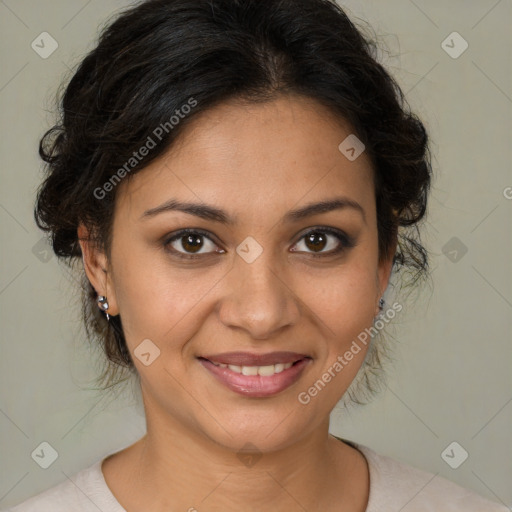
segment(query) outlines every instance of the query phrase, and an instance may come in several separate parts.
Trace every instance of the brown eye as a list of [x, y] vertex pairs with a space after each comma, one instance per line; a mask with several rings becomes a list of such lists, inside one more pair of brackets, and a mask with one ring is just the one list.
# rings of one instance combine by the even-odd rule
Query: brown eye
[[183, 230], [175, 234], [164, 243], [164, 246], [169, 250], [177, 255], [177, 256], [186, 258], [189, 257], [193, 258], [197, 255], [222, 252], [222, 250], [215, 250], [219, 248], [210, 238], [207, 234], [196, 230]]
[[315, 257], [330, 256], [338, 254], [345, 250], [355, 246], [355, 240], [342, 232], [331, 228], [319, 228], [308, 232], [304, 235], [295, 247], [300, 247], [291, 250], [294, 252], [305, 252]]
[[305, 243], [308, 248], [315, 252], [319, 252], [323, 250], [327, 244], [327, 237], [324, 233], [318, 232], [312, 232], [305, 237]]
[[181, 240], [181, 246], [185, 251], [194, 253], [199, 252], [203, 245], [202, 236], [200, 235], [194, 235], [191, 234], [183, 236], [177, 240]]

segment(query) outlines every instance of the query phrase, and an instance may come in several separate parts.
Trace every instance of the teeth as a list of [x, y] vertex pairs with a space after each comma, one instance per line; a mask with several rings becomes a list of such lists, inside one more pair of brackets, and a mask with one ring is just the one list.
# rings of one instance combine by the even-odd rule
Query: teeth
[[277, 363], [279, 364], [274, 365], [275, 371], [274, 369], [275, 373], [279, 373], [283, 371], [285, 367], [285, 365], [281, 363]]
[[274, 374], [275, 372], [275, 367], [274, 365], [270, 365], [268, 366], [262, 366], [258, 368], [254, 367], [258, 374], [262, 376], [270, 376]]
[[213, 362], [214, 365], [219, 366], [224, 368], [228, 368], [232, 371], [238, 373], [248, 376], [252, 375], [271, 376], [282, 371], [291, 367], [294, 363], [279, 363], [274, 365], [260, 366], [249, 366], [227, 365], [223, 363], [217, 363]]

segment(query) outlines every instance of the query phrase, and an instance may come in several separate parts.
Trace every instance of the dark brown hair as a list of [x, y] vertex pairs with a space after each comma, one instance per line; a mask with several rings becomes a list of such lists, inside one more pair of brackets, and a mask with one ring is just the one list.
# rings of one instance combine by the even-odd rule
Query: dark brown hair
[[[40, 140], [40, 155], [46, 164], [47, 176], [38, 193], [35, 214], [37, 226], [50, 233], [55, 254], [69, 262], [79, 260], [81, 253], [77, 237], [77, 227], [81, 221], [89, 228], [97, 242], [108, 254], [116, 189], [98, 193], [123, 168], [132, 175], [166, 151], [192, 119], [216, 105], [233, 98], [254, 102], [270, 101], [282, 93], [298, 94], [318, 101], [353, 127], [374, 167], [380, 257], [385, 259], [398, 236], [398, 246], [394, 257], [395, 271], [405, 270], [414, 281], [427, 272], [427, 253], [420, 242], [417, 225], [425, 213], [431, 173], [427, 133], [421, 121], [411, 112], [399, 86], [378, 61], [376, 43], [355, 26], [337, 4], [328, 0], [148, 0], [123, 12], [103, 30], [97, 45], [83, 60], [69, 82], [59, 103], [61, 120]], [[135, 370], [124, 338], [120, 316], [112, 317], [108, 323], [96, 304], [97, 294], [83, 273], [83, 313], [87, 334], [99, 340], [110, 364], [104, 376], [120, 367]], [[160, 127], [158, 144], [143, 159], [126, 166], [133, 154], [155, 135], [156, 127]], [[185, 116], [183, 106], [191, 103], [191, 97], [196, 104]], [[179, 115], [180, 121], [173, 124], [170, 118]]]

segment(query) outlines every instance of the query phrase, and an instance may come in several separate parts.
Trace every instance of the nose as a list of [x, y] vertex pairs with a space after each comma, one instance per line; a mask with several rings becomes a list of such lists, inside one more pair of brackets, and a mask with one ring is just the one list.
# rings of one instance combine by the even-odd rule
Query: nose
[[248, 263], [240, 257], [236, 257], [233, 267], [226, 276], [224, 284], [225, 292], [220, 304], [219, 315], [221, 322], [228, 327], [245, 330], [252, 339], [262, 340], [275, 336], [278, 331], [283, 330], [298, 323], [300, 316], [299, 301], [291, 287], [286, 281], [286, 274], [274, 264], [271, 258], [270, 252], [264, 251], [255, 261]]

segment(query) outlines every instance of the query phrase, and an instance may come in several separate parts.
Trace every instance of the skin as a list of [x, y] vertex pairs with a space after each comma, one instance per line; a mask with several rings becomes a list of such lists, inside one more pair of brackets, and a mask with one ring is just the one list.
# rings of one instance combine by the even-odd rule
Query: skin
[[[373, 170], [365, 152], [350, 162], [337, 147], [354, 130], [313, 100], [297, 96], [281, 96], [271, 102], [250, 105], [229, 101], [193, 119], [175, 145], [161, 158], [117, 186], [111, 251], [108, 256], [87, 241], [87, 228], [79, 226], [85, 271], [97, 292], [108, 297], [110, 315], [121, 315], [130, 353], [147, 338], [160, 348], [160, 355], [148, 367], [134, 356], [142, 390], [148, 433], [138, 442], [106, 459], [101, 468], [109, 488], [127, 511], [291, 511], [338, 510], [364, 512], [369, 494], [368, 466], [362, 453], [329, 435], [329, 414], [353, 380], [364, 359], [365, 347], [306, 406], [298, 401], [298, 394], [312, 386], [373, 320], [378, 311], [378, 302], [388, 283], [395, 246], [387, 258], [379, 258]], [[285, 350], [307, 354], [312, 358], [298, 382], [270, 398], [249, 398], [230, 391], [199, 363], [198, 356], [239, 350], [260, 353]], [[142, 213], [172, 199], [217, 206], [237, 221], [229, 226], [175, 210], [144, 218]], [[288, 223], [281, 220], [289, 210], [341, 196], [358, 202], [365, 214], [349, 206]], [[199, 228], [211, 234], [210, 240], [204, 236], [200, 260], [182, 260], [171, 252], [194, 254], [181, 237], [165, 248], [165, 240], [181, 228]], [[307, 245], [305, 235], [323, 227], [339, 229], [355, 239], [355, 246], [335, 255], [327, 255], [343, 243], [328, 232], [325, 245]], [[250, 235], [264, 248], [262, 254], [249, 264], [235, 250]], [[262, 457], [249, 467], [236, 454], [249, 441]]]

